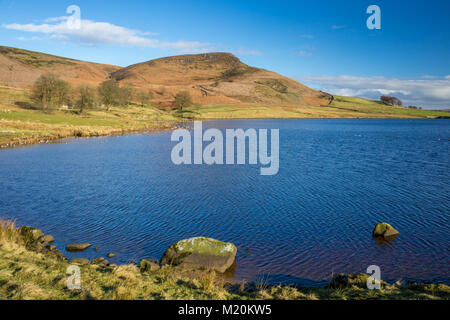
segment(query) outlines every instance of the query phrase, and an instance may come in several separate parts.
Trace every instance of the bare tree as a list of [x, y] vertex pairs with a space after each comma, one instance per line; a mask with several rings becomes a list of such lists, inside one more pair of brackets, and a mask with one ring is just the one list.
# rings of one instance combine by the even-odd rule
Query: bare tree
[[183, 111], [183, 108], [185, 108], [191, 105], [192, 105], [192, 100], [190, 95], [189, 92], [185, 91], [181, 91], [183, 92], [180, 92], [176, 95], [174, 104], [176, 108], [180, 110], [181, 111]]
[[35, 82], [33, 86], [32, 93], [32, 99], [39, 104], [40, 108], [45, 111], [55, 109], [61, 106], [69, 100], [69, 95], [71, 88], [69, 83], [63, 80], [59, 79], [56, 75], [52, 74], [44, 74], [39, 77]]
[[110, 111], [111, 107], [114, 106], [119, 105], [119, 101], [120, 89], [116, 81], [114, 80], [109, 80], [104, 82], [100, 85], [98, 89], [98, 93], [102, 103], [106, 107], [107, 111]]
[[84, 110], [89, 109], [96, 107], [97, 103], [96, 89], [91, 86], [87, 85], [84, 85], [78, 88], [78, 99], [76, 103], [76, 104], [80, 111], [82, 114]]

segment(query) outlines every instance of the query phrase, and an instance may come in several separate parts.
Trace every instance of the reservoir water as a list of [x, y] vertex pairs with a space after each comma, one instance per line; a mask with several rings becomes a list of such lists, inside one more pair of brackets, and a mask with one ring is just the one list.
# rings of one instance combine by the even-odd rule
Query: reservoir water
[[[280, 168], [277, 176], [260, 176], [260, 165], [178, 166], [171, 163], [171, 151], [175, 144], [170, 141], [171, 132], [114, 137], [66, 140], [60, 143], [5, 150], [0, 151], [0, 218], [17, 220], [17, 225], [32, 225], [55, 237], [58, 248], [69, 257], [94, 258], [112, 252], [119, 255], [110, 261], [117, 264], [148, 257], [161, 258], [165, 250], [176, 241], [197, 236], [206, 236], [233, 243], [238, 246], [236, 280], [253, 280], [262, 276], [271, 283], [319, 284], [340, 272], [364, 273], [371, 264], [380, 266], [383, 279], [396, 280], [406, 278], [450, 282], [450, 120], [309, 120], [236, 120], [203, 122], [204, 128], [257, 128], [280, 129]], [[400, 231], [400, 236], [391, 243], [379, 243], [370, 236], [377, 222], [388, 222]], [[92, 249], [80, 254], [70, 254], [64, 251], [66, 243], [88, 242], [101, 249], [97, 252]]]

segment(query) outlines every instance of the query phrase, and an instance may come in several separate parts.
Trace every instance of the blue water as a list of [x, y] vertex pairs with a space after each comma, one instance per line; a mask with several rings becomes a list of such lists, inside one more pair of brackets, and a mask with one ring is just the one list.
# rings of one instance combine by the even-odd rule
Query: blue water
[[[0, 151], [0, 217], [17, 220], [18, 225], [26, 224], [38, 227], [55, 237], [58, 248], [69, 256], [94, 258], [112, 252], [119, 254], [110, 262], [125, 263], [147, 257], [161, 258], [167, 247], [178, 240], [198, 236], [206, 236], [235, 243], [238, 248], [236, 278], [251, 280], [262, 274], [276, 281], [320, 282], [339, 272], [365, 272], [369, 265], [380, 265], [383, 279], [409, 278], [449, 282], [450, 249], [450, 120], [242, 120], [205, 122], [203, 127], [226, 128], [280, 128], [280, 170], [277, 176], [260, 176], [259, 166], [174, 166], [170, 157], [174, 143], [170, 142], [170, 132], [105, 138], [76, 139], [59, 143]], [[390, 244], [377, 243], [371, 236], [374, 224], [387, 221], [402, 233]], [[71, 254], [64, 252], [65, 243], [88, 242], [101, 249], [97, 252], [92, 249], [80, 254]]]

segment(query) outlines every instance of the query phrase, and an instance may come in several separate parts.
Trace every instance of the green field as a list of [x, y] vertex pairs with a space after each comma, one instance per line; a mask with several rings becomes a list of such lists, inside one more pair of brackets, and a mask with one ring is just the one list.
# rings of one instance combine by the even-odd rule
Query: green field
[[183, 115], [197, 119], [217, 119], [276, 118], [426, 118], [449, 117], [450, 113], [446, 112], [425, 110], [416, 110], [392, 106], [388, 106], [380, 102], [358, 98], [337, 96], [331, 105], [319, 107], [313, 106], [284, 105], [280, 106], [268, 106], [252, 104], [241, 105], [209, 106], [192, 106], [177, 115]]

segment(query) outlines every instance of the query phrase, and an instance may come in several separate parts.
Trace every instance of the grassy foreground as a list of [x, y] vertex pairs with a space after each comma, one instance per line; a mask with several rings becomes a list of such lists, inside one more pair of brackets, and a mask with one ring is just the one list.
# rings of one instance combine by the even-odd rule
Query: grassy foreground
[[0, 221], [0, 299], [21, 300], [82, 300], [89, 299], [112, 300], [194, 300], [333, 300], [398, 299], [407, 300], [450, 299], [450, 287], [445, 285], [431, 284], [416, 284], [407, 286], [382, 284], [382, 290], [371, 291], [365, 288], [368, 275], [351, 275], [347, 284], [338, 288], [296, 288], [284, 286], [269, 286], [264, 283], [242, 283], [238, 284], [228, 283], [211, 271], [207, 270], [187, 270], [166, 266], [152, 273], [141, 273], [138, 267], [134, 265], [112, 266], [104, 267], [92, 264], [81, 267], [81, 290], [67, 290], [67, 268], [71, 264], [51, 252], [41, 253], [28, 250], [25, 241], [12, 222]]
[[387, 106], [381, 103], [358, 98], [342, 97], [336, 97], [332, 104], [320, 107], [292, 105], [268, 106], [253, 104], [231, 105], [195, 105], [186, 109], [182, 112], [171, 110], [163, 110], [150, 106], [143, 107], [136, 105], [131, 105], [126, 108], [113, 108], [108, 112], [102, 109], [94, 110], [89, 110], [80, 115], [75, 110], [63, 109], [56, 110], [51, 113], [45, 113], [32, 107], [29, 90], [4, 86], [0, 86], [0, 148], [6, 148], [14, 146], [48, 142], [57, 139], [77, 137], [90, 137], [116, 135], [142, 131], [153, 131], [173, 128], [175, 122], [182, 120], [233, 119], [282, 118], [425, 118], [448, 117], [450, 113], [444, 112], [421, 110], [412, 110], [404, 108]]

